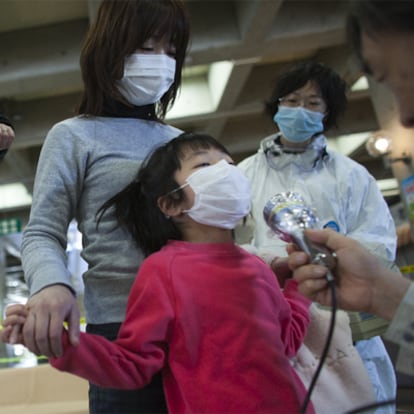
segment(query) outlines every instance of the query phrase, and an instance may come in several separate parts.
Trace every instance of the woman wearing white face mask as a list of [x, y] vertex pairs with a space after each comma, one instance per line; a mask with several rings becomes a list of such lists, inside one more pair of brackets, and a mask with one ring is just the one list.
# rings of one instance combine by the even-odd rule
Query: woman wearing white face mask
[[152, 54], [136, 53], [129, 56], [125, 59], [123, 78], [117, 82], [119, 91], [126, 100], [135, 106], [141, 106], [153, 104], [159, 101], [162, 97], [170, 88], [174, 81], [176, 63], [175, 59], [162, 53]]
[[[321, 224], [358, 240], [387, 263], [390, 268], [394, 266], [396, 243], [396, 231], [391, 215], [373, 177], [360, 165], [349, 158], [328, 149], [325, 133], [335, 126], [346, 105], [346, 86], [344, 81], [329, 68], [315, 62], [304, 62], [296, 65], [279, 78], [267, 107], [268, 112], [280, 132], [263, 139], [257, 153], [241, 162], [240, 166], [252, 182], [252, 218], [253, 234], [247, 247], [261, 256], [270, 264], [279, 278], [283, 279], [291, 276], [287, 263], [286, 243], [271, 235], [263, 217], [263, 207], [274, 194], [287, 191], [299, 192], [309, 205], [315, 208]], [[369, 337], [381, 333], [364, 331], [358, 335], [355, 331], [353, 339], [371, 378], [377, 400], [386, 400], [394, 397], [396, 385], [393, 367], [379, 336]], [[342, 393], [343, 401], [329, 386], [330, 379], [322, 375], [320, 381], [326, 385], [325, 392], [315, 389], [313, 399], [317, 412], [338, 412], [354, 408], [360, 396], [357, 386], [349, 387], [343, 379], [347, 393]], [[309, 382], [315, 368], [307, 366], [304, 358], [296, 360], [297, 368], [305, 383]], [[337, 365], [339, 375], [349, 362], [344, 357]], [[304, 345], [312, 343], [312, 327], [317, 327], [314, 322], [310, 327], [310, 334]], [[342, 324], [347, 326], [347, 315], [342, 315]], [[352, 353], [344, 351], [350, 362]], [[306, 355], [306, 350], [302, 349], [298, 355]], [[348, 351], [353, 348], [350, 340]], [[389, 407], [381, 412], [389, 412]], [[316, 362], [308, 358], [309, 363]]]
[[[83, 238], [83, 256], [89, 267], [83, 276], [84, 286], [84, 303], [87, 331], [115, 339], [120, 325], [124, 318], [127, 298], [143, 256], [128, 233], [116, 225], [116, 217], [112, 214], [106, 215], [101, 226], [105, 231], [97, 232], [95, 216], [100, 206], [133, 179], [141, 162], [152, 148], [168, 141], [181, 132], [163, 122], [168, 107], [174, 102], [181, 80], [181, 73], [189, 38], [189, 19], [182, 0], [103, 0], [94, 23], [87, 34], [82, 50], [80, 60], [84, 89], [78, 115], [57, 124], [48, 133], [41, 152], [35, 182], [31, 215], [23, 236], [22, 257], [25, 275], [31, 294], [28, 304], [36, 318], [29, 318], [25, 326], [25, 343], [33, 352], [52, 357], [62, 353], [60, 337], [63, 320], [68, 322], [70, 342], [76, 345], [79, 337], [79, 311], [66, 261], [67, 228], [72, 219], [76, 219]], [[97, 387], [90, 384], [90, 413], [113, 413], [166, 412], [160, 377], [156, 377], [153, 383], [142, 390], [128, 392]]]

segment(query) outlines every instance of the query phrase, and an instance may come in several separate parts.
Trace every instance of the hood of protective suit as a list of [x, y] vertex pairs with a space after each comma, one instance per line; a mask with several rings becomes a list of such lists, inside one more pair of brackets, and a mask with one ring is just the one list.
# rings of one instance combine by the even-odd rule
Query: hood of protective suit
[[269, 166], [276, 170], [280, 170], [293, 163], [301, 170], [305, 171], [309, 171], [317, 167], [321, 160], [328, 156], [326, 149], [327, 143], [326, 137], [324, 135], [320, 135], [312, 139], [312, 141], [303, 149], [292, 148], [282, 144], [280, 138], [281, 134], [277, 134], [266, 138], [262, 140], [260, 147], [266, 156]]

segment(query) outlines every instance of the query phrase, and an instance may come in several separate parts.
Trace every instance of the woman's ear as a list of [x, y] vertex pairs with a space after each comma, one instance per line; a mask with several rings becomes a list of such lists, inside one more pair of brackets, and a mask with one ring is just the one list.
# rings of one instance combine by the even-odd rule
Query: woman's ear
[[160, 196], [157, 201], [157, 203], [158, 207], [163, 214], [167, 217], [175, 217], [181, 214], [182, 210], [181, 203], [174, 203], [168, 195], [163, 195], [165, 196]]

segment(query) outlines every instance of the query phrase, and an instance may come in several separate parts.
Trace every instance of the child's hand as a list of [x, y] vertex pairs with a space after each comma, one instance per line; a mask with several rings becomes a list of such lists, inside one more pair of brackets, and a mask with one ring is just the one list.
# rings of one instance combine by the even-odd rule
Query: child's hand
[[23, 344], [24, 346], [24, 341], [22, 333], [22, 329], [27, 317], [28, 312], [24, 305], [20, 304], [14, 304], [6, 307], [6, 313], [5, 318], [3, 322], [3, 329], [1, 333], [1, 341], [5, 343], [16, 344]]
[[272, 261], [270, 265], [272, 269], [278, 280], [280, 286], [283, 290], [283, 288], [287, 279], [292, 278], [292, 272], [288, 266], [288, 261], [287, 257], [275, 257]]

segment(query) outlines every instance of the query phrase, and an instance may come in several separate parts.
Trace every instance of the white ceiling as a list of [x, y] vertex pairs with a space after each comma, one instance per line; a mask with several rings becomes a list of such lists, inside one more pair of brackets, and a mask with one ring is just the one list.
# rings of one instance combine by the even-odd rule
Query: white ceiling
[[[225, 144], [238, 161], [255, 151], [261, 139], [276, 130], [273, 124], [263, 112], [263, 104], [270, 96], [276, 77], [292, 63], [305, 59], [313, 59], [331, 66], [341, 74], [351, 86], [360, 76], [346, 40], [345, 23], [347, 1], [333, 0], [188, 0], [192, 23], [192, 40], [187, 62], [181, 97], [167, 119], [170, 123], [185, 130], [208, 132]], [[98, 5], [99, 0], [0, 0], [0, 109], [14, 121], [16, 132], [16, 139], [7, 157], [0, 165], [0, 185], [18, 182], [23, 183], [30, 193], [32, 188], [38, 154], [46, 133], [54, 123], [73, 115], [78, 102], [82, 85], [78, 62], [82, 38]], [[330, 133], [331, 144], [365, 165], [377, 179], [390, 178], [391, 172], [383, 169], [382, 163], [369, 157], [363, 144], [364, 134], [379, 127], [368, 90], [350, 92], [348, 110], [338, 129]], [[361, 132], [356, 142], [342, 136]], [[189, 90], [197, 90], [196, 94], [190, 95]]]

